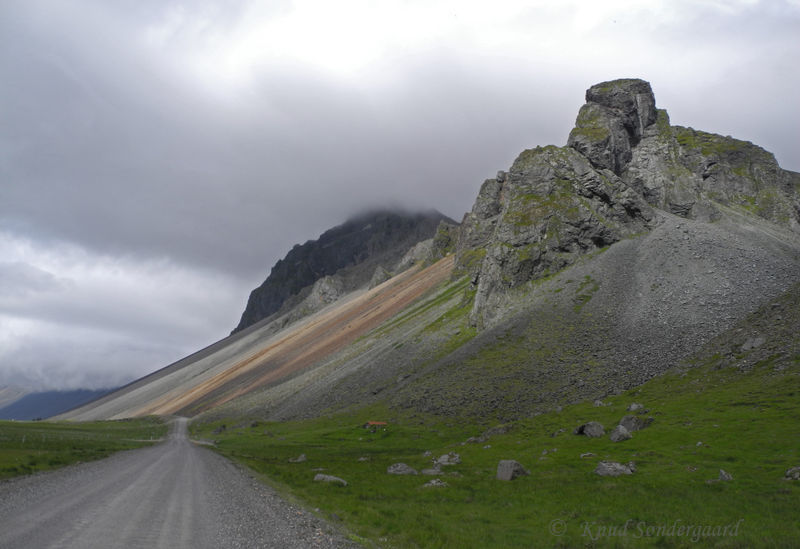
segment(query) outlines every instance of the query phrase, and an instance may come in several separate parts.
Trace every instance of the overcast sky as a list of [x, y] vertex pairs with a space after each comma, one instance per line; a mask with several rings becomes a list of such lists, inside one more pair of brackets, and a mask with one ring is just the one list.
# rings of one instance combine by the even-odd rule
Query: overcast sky
[[470, 208], [482, 180], [509, 166], [522, 149], [548, 144], [563, 145], [590, 84], [619, 77], [640, 77], [651, 81], [659, 107], [668, 109], [672, 122], [752, 141], [774, 153], [783, 167], [800, 171], [800, 1], [789, 1], [600, 1], [329, 0], [309, 1], [3, 0], [0, 4], [0, 383], [39, 389], [113, 386], [144, 375], [226, 335], [237, 323], [249, 293], [288, 250], [365, 208], [382, 205], [437, 209], [458, 220]]

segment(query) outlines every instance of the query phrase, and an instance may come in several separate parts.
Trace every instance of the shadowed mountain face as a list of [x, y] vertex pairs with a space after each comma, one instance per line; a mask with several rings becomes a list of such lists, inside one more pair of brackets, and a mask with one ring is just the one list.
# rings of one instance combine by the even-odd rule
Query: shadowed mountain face
[[274, 265], [269, 276], [262, 285], [252, 291], [235, 333], [278, 312], [288, 300], [292, 306], [302, 298], [309, 294], [314, 283], [326, 277], [340, 275], [327, 286], [328, 293], [334, 292], [332, 299], [369, 281], [377, 269], [392, 271], [410, 248], [419, 242], [433, 237], [440, 222], [453, 222], [437, 211], [413, 214], [387, 211], [380, 211], [363, 214], [325, 232], [317, 239], [293, 247], [285, 257]]
[[[719, 337], [732, 343], [720, 355], [745, 356], [759, 348], [781, 349], [788, 361], [797, 355], [797, 315], [788, 314], [800, 288], [800, 174], [781, 169], [771, 154], [749, 142], [670, 125], [666, 110], [658, 109], [649, 82], [624, 78], [590, 87], [566, 146], [544, 146], [523, 151], [509, 169], [484, 182], [473, 207], [458, 227], [437, 213], [411, 215], [388, 212], [369, 213], [325, 232], [319, 239], [294, 247], [252, 295], [235, 335], [66, 416], [75, 420], [174, 413], [220, 417], [244, 415], [277, 420], [311, 416], [373, 403], [439, 414], [508, 420], [528, 416], [570, 402], [601, 398], [641, 384], [679, 364], [691, 365], [692, 356]], [[746, 334], [740, 322], [763, 310], [763, 322]]]

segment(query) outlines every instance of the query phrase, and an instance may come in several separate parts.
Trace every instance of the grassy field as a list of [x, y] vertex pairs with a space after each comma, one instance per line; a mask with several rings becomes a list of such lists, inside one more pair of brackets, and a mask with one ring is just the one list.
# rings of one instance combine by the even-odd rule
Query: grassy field
[[[515, 423], [507, 434], [497, 435], [482, 443], [463, 443], [468, 437], [477, 435], [491, 425], [465, 424], [456, 420], [399, 413], [375, 407], [350, 414], [299, 422], [267, 423], [247, 419], [192, 425], [193, 436], [216, 441], [218, 451], [251, 467], [282, 492], [301, 501], [333, 521], [341, 521], [362, 543], [387, 547], [796, 547], [800, 536], [800, 482], [783, 480], [786, 469], [800, 464], [800, 356], [794, 356], [779, 371], [769, 360], [748, 371], [720, 366], [711, 360], [697, 368], [660, 377], [630, 392], [607, 399], [604, 406], [582, 403]], [[633, 402], [643, 403], [654, 423], [628, 440], [615, 444], [607, 437], [592, 439], [571, 434], [576, 426], [591, 420], [602, 422], [608, 435]], [[401, 461], [419, 470], [431, 466], [431, 458], [453, 451], [463, 460], [435, 477], [388, 475], [387, 466]], [[600, 460], [635, 461], [638, 470], [631, 476], [601, 477], [593, 472]], [[511, 482], [495, 480], [497, 464], [500, 459], [516, 459], [532, 473]], [[319, 471], [346, 479], [348, 486], [312, 482]], [[388, 426], [373, 431], [362, 427], [369, 420], [388, 421]], [[422, 487], [434, 477], [447, 483], [446, 487]], [[732, 481], [718, 482], [720, 468], [734, 476]], [[302, 452], [308, 461], [291, 463]]]
[[103, 458], [117, 451], [146, 446], [163, 437], [167, 431], [167, 425], [157, 418], [147, 417], [142, 419], [79, 423], [57, 422], [0, 421], [0, 479], [51, 469], [74, 463]]

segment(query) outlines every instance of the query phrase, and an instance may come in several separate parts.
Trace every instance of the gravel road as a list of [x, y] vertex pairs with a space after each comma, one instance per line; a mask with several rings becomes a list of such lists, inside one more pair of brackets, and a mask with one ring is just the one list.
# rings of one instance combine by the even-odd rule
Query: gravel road
[[187, 439], [186, 418], [178, 418], [167, 441], [151, 447], [118, 453], [106, 459], [0, 483], [0, 548], [228, 548], [307, 548], [356, 547], [327, 523], [303, 510], [290, 505], [272, 491], [227, 460], [208, 449], [197, 446]]

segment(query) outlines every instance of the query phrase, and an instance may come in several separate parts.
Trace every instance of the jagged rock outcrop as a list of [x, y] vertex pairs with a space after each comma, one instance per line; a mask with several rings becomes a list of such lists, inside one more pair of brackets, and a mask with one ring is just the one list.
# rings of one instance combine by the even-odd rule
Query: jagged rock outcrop
[[390, 279], [392, 276], [391, 272], [390, 272], [382, 266], [378, 266], [375, 270], [371, 279], [369, 283], [369, 290], [377, 286]]
[[633, 149], [631, 160], [622, 173], [622, 179], [638, 192], [653, 206], [683, 217], [711, 222], [720, 218], [722, 208], [731, 207], [745, 213], [753, 214], [800, 233], [800, 174], [781, 169], [771, 153], [749, 142], [678, 126], [670, 126], [667, 112], [659, 109], [657, 123], [646, 129], [639, 145]]
[[473, 209], [463, 220], [457, 251], [457, 270], [472, 273], [477, 290], [473, 312], [474, 321], [480, 325], [484, 313], [491, 310], [505, 291], [529, 281], [558, 271], [572, 263], [581, 255], [609, 245], [625, 237], [646, 229], [653, 217], [650, 206], [611, 171], [594, 167], [588, 158], [571, 148], [548, 146], [524, 151], [516, 160], [507, 174], [503, 172], [496, 178], [485, 182]]
[[295, 245], [285, 258], [276, 263], [269, 276], [261, 286], [252, 291], [235, 333], [276, 313], [286, 313], [293, 308], [304, 309], [291, 317], [302, 316], [319, 309], [347, 292], [369, 284], [378, 267], [392, 269], [415, 244], [433, 238], [441, 221], [452, 223], [450, 219], [436, 211], [412, 214], [392, 211], [378, 211], [363, 214], [325, 232], [316, 240], [311, 240], [301, 245]]
[[655, 99], [649, 83], [638, 79], [622, 79], [593, 85], [586, 93], [586, 104], [580, 109], [575, 126], [568, 137], [568, 146], [576, 150], [588, 158], [596, 167], [608, 169], [619, 175], [631, 160], [633, 147], [639, 143], [647, 127], [656, 122]]
[[527, 150], [520, 154], [508, 172], [499, 171], [496, 178], [485, 181], [471, 211], [465, 215], [457, 238], [455, 276], [470, 275], [477, 291], [471, 316], [473, 324], [481, 327], [498, 315], [507, 290], [562, 270], [581, 256], [653, 227], [654, 207], [684, 217], [706, 221], [718, 220], [725, 208], [734, 208], [745, 214], [752, 214], [800, 232], [800, 174], [781, 169], [772, 154], [750, 143], [687, 128], [670, 126], [666, 111], [658, 109], [649, 83], [639, 79], [623, 79], [597, 84], [588, 89], [566, 147], [548, 146]]

